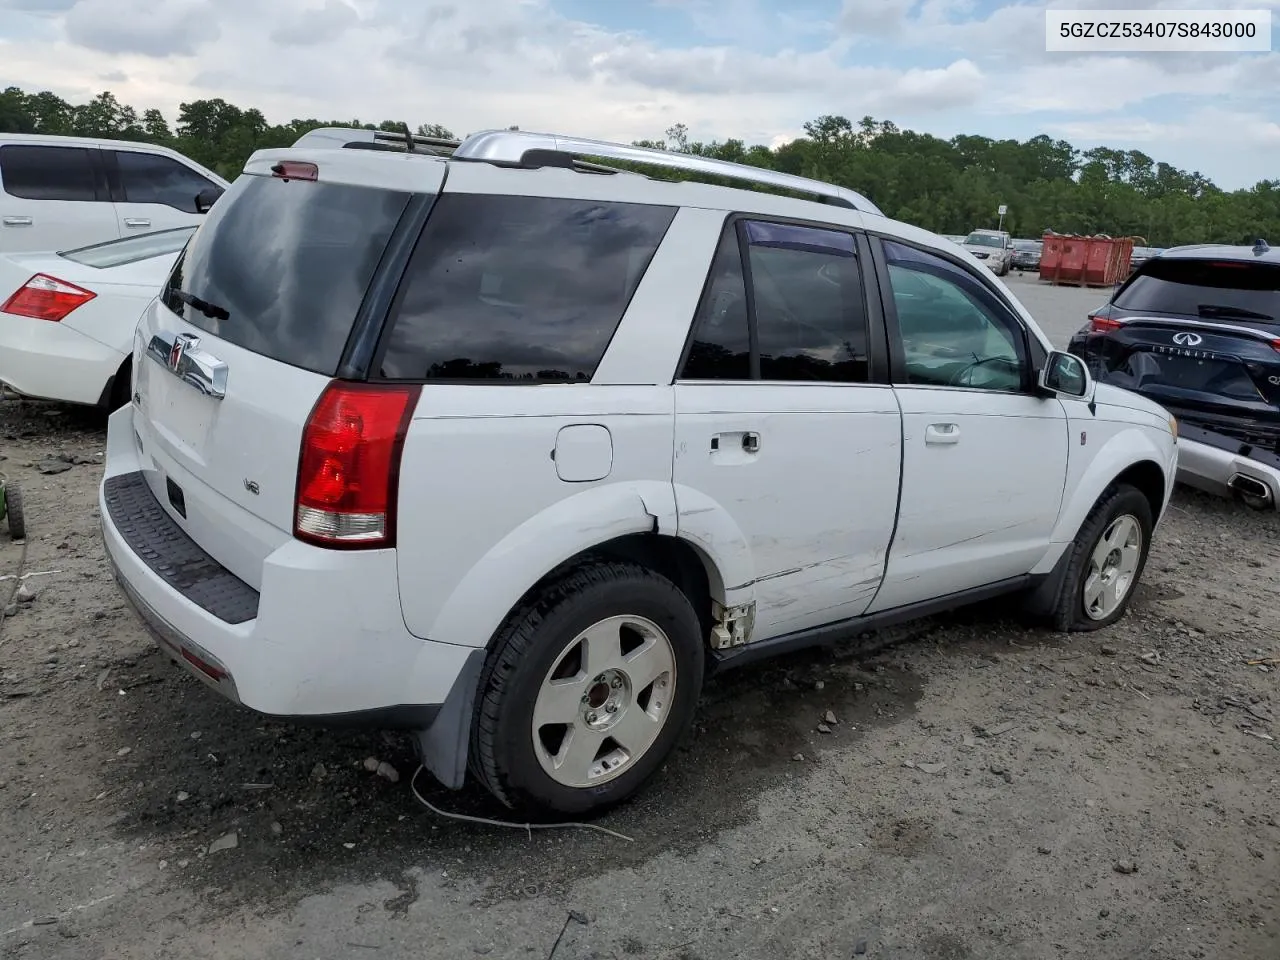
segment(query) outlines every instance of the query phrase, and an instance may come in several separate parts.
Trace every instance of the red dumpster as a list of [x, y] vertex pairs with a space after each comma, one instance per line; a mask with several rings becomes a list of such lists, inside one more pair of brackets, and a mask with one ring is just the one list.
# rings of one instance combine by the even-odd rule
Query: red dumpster
[[1112, 286], [1127, 277], [1135, 238], [1130, 237], [1114, 238], [1104, 235], [1090, 237], [1058, 235], [1045, 235], [1040, 277], [1053, 283], [1086, 286]]
[[1042, 239], [1042, 246], [1039, 276], [1041, 280], [1052, 280], [1060, 264], [1064, 238], [1054, 234], [1045, 234]]
[[1045, 235], [1042, 253], [1040, 278], [1056, 284], [1073, 284], [1078, 285], [1083, 282], [1088, 242], [1087, 238], [1065, 235]]

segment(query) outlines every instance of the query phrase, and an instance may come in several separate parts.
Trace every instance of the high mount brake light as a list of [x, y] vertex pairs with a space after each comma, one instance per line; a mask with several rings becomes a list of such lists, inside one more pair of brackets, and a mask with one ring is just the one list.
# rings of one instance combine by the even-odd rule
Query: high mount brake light
[[55, 322], [60, 321], [80, 306], [96, 297], [96, 293], [43, 273], [33, 276], [0, 306], [0, 312]]
[[297, 479], [294, 533], [297, 538], [322, 546], [342, 548], [379, 548], [395, 546], [395, 514], [400, 460], [404, 438], [421, 389], [419, 385], [389, 385], [331, 381], [319, 398], [303, 430]]
[[287, 180], [294, 179], [308, 181], [318, 181], [318, 167], [315, 163], [300, 161], [280, 161], [271, 167], [271, 171], [274, 177]]

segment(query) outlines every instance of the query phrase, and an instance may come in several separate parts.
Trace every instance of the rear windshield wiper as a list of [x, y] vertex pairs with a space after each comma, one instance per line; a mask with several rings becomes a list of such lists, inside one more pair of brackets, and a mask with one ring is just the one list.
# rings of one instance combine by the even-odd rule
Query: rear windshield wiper
[[1198, 305], [1198, 314], [1202, 317], [1235, 317], [1243, 319], [1252, 319], [1270, 322], [1274, 322], [1274, 317], [1269, 315], [1241, 308], [1211, 304], [1207, 305]]
[[229, 319], [229, 311], [225, 308], [202, 299], [194, 295], [181, 290], [174, 290], [172, 295], [179, 300], [189, 305], [211, 319], [222, 321]]

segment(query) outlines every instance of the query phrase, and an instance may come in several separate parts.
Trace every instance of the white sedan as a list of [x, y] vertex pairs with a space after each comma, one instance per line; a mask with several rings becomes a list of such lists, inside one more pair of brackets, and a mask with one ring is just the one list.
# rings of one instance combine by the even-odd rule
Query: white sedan
[[0, 257], [0, 383], [21, 395], [114, 409], [130, 401], [132, 339], [140, 314], [159, 291], [176, 258], [196, 228], [189, 226], [140, 235], [61, 252], [13, 254]]

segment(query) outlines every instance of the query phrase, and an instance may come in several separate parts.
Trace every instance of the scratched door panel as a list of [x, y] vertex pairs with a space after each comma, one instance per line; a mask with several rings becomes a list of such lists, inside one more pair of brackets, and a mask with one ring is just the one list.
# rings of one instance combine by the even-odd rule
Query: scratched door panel
[[883, 587], [870, 610], [877, 611], [945, 595], [1027, 573], [1044, 554], [1061, 505], [1067, 465], [1068, 433], [1063, 407], [1057, 399], [989, 391], [920, 387], [897, 387], [903, 414], [903, 484], [899, 519]]
[[900, 413], [892, 389], [885, 386], [754, 382], [676, 383], [676, 449], [674, 466], [679, 532], [715, 556], [728, 536], [738, 537], [749, 554], [757, 609], [754, 641], [861, 614], [880, 585], [896, 511], [901, 453]]

